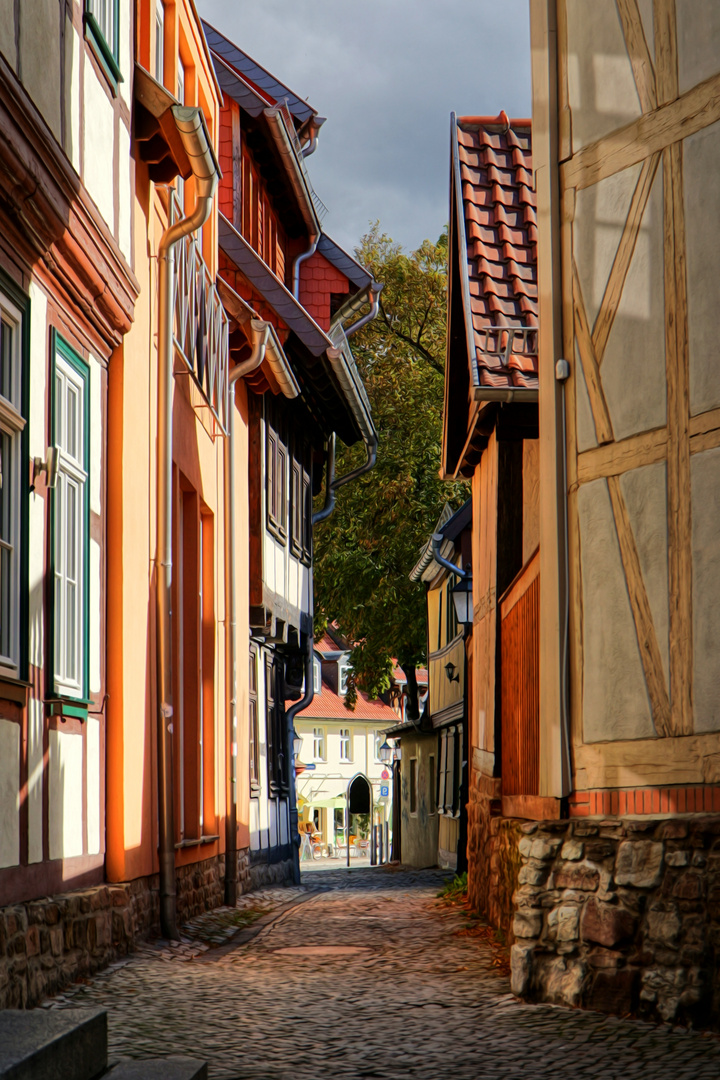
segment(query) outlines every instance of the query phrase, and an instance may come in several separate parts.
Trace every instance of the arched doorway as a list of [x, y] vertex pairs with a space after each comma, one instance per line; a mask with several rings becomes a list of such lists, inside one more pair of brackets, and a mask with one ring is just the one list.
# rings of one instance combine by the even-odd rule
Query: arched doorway
[[372, 829], [373, 815], [373, 793], [371, 783], [364, 774], [358, 773], [349, 782], [346, 795], [347, 801], [346, 819], [347, 865], [350, 866], [350, 838], [352, 819], [355, 815], [367, 815]]

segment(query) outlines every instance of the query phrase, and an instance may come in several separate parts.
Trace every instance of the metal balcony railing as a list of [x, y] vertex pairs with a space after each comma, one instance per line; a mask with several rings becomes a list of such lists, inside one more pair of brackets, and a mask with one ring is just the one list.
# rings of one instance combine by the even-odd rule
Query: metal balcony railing
[[[229, 352], [229, 322], [212, 277], [201, 255], [199, 244], [194, 234], [190, 234], [177, 243], [175, 249], [175, 260], [173, 340], [176, 348], [212, 414], [223, 435], [227, 435]], [[183, 215], [174, 189], [170, 189], [170, 220], [173, 224]]]

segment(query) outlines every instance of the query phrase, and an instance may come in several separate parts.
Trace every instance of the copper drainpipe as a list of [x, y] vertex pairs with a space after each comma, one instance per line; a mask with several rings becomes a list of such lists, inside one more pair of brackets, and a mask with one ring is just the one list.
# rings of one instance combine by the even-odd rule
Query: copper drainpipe
[[210, 216], [213, 198], [220, 175], [201, 108], [173, 105], [171, 109], [177, 130], [189, 159], [196, 183], [196, 202], [192, 213], [164, 230], [158, 249], [158, 407], [155, 575], [156, 593], [156, 666], [158, 765], [160, 911], [162, 933], [167, 938], [178, 939], [176, 911], [173, 758], [172, 651], [171, 612], [172, 558], [172, 410], [173, 388], [173, 315], [175, 295], [175, 245], [185, 236], [201, 227]]
[[225, 550], [225, 603], [227, 630], [226, 635], [226, 670], [229, 674], [230, 690], [228, 697], [228, 723], [230, 758], [230, 795], [226, 823], [225, 882], [225, 904], [234, 907], [237, 902], [237, 748], [238, 744], [237, 721], [237, 635], [236, 569], [235, 458], [235, 385], [238, 380], [256, 370], [264, 360], [270, 329], [269, 323], [253, 319], [251, 325], [253, 340], [252, 354], [249, 358], [232, 369], [229, 376], [230, 391], [228, 417], [228, 435], [224, 442]]

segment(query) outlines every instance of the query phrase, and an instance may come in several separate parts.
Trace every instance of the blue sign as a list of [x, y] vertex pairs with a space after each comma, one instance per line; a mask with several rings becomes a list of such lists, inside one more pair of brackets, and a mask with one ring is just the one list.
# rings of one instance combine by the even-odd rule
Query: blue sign
[[389, 796], [389, 786], [383, 784], [380, 789], [380, 798], [384, 798]]
[[316, 769], [316, 767], [317, 767], [315, 763], [311, 763], [309, 764], [305, 764], [303, 769], [311, 771]]

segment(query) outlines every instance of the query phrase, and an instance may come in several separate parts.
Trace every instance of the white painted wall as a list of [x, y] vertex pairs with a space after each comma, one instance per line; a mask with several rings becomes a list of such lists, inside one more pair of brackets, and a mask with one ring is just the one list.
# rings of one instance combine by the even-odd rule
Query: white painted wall
[[58, 142], [61, 143], [60, 12], [57, 0], [33, 0], [19, 5], [20, 19], [20, 69], [23, 84]]
[[0, 719], [0, 867], [17, 866], [20, 860], [19, 798], [20, 759], [20, 725], [12, 721]]
[[43, 749], [44, 709], [43, 702], [30, 696], [28, 712], [28, 857], [29, 863], [41, 862], [43, 858]]
[[115, 125], [113, 108], [102, 85], [91, 64], [85, 63], [84, 69], [83, 132], [84, 136], [83, 159], [84, 170], [83, 181], [90, 195], [111, 232], [115, 235], [114, 204], [114, 131]]
[[101, 850], [101, 818], [100, 814], [101, 806], [101, 767], [100, 744], [100, 721], [94, 717], [88, 717], [86, 722], [87, 728], [86, 734], [87, 772], [87, 838], [89, 855], [99, 854]]
[[67, 858], [83, 854], [83, 741], [80, 735], [51, 730], [49, 736], [48, 794], [49, 798], [49, 854], [51, 859]]
[[81, 169], [80, 86], [80, 71], [82, 42], [80, 36], [72, 27], [71, 21], [66, 19], [65, 58], [65, 152], [79, 176]]
[[[47, 328], [47, 295], [32, 281], [29, 288], [31, 318], [30, 335], [30, 367], [32, 375], [30, 382], [29, 423], [29, 452], [31, 457], [46, 458], [48, 430], [46, 412], [48, 335]], [[44, 663], [44, 623], [45, 557], [46, 545], [45, 536], [46, 500], [40, 494], [31, 494], [29, 501], [29, 663], [40, 669]]]

